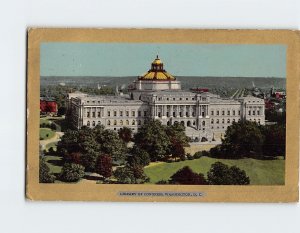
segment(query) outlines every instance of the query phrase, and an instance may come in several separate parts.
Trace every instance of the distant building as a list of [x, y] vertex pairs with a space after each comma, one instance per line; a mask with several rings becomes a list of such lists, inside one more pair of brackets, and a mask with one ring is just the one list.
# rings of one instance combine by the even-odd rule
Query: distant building
[[247, 120], [255, 122], [265, 125], [265, 104], [263, 99], [250, 96], [233, 99], [223, 99], [219, 96], [206, 91], [191, 91], [181, 90], [181, 83], [173, 76], [166, 71], [161, 60], [158, 57], [152, 62], [150, 70], [140, 77], [130, 86], [129, 95], [117, 96], [94, 96], [78, 92], [68, 94], [68, 118], [77, 129], [83, 126], [94, 127], [98, 124], [103, 124], [107, 129], [118, 130], [125, 126], [130, 128], [135, 132], [150, 119], [156, 119], [161, 121], [163, 125], [172, 125], [175, 123], [180, 123], [186, 127], [186, 134], [191, 137], [201, 140], [204, 138], [209, 141], [220, 138], [225, 132], [228, 126], [235, 122]]
[[52, 99], [41, 97], [40, 100], [40, 112], [46, 114], [55, 114], [56, 116], [58, 109], [57, 102], [53, 99]]

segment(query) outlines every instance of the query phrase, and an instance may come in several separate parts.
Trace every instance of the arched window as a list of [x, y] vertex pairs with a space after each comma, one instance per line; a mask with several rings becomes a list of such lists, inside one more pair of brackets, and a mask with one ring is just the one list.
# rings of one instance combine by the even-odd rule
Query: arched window
[[87, 121], [87, 126], [90, 126], [90, 121]]
[[92, 123], [92, 126], [95, 126], [96, 125], [94, 120]]
[[109, 119], [107, 122], [107, 125], [111, 125], [111, 121]]

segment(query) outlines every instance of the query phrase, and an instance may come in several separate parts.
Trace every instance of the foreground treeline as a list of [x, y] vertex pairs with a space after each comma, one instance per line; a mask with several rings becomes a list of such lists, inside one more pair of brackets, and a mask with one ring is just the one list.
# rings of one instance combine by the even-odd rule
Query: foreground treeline
[[[150, 181], [142, 169], [152, 161], [165, 161], [170, 158], [176, 159], [185, 156], [184, 147], [188, 145], [188, 139], [184, 132], [184, 127], [179, 124], [171, 126], [164, 126], [158, 121], [149, 120], [133, 137], [131, 129], [125, 127], [116, 132], [111, 130], [105, 129], [102, 125], [98, 125], [94, 128], [83, 127], [79, 130], [67, 130], [57, 145], [57, 155], [62, 156], [64, 165], [60, 174], [56, 175], [56, 179], [66, 182], [76, 182], [84, 176], [85, 172], [96, 173], [103, 177], [103, 182], [108, 183], [142, 183]], [[45, 167], [45, 161], [41, 160], [41, 167]], [[53, 176], [50, 176], [49, 183], [53, 182]], [[131, 147], [127, 146], [130, 141], [134, 145]], [[42, 178], [40, 182], [46, 182]], [[42, 175], [48, 172], [43, 172]]]
[[168, 181], [164, 180], [159, 181], [155, 184], [169, 184], [192, 185], [250, 185], [250, 179], [247, 175], [245, 171], [235, 166], [230, 167], [220, 162], [215, 162], [217, 163], [212, 164], [210, 169], [207, 173], [207, 178], [201, 173], [197, 173], [193, 172], [189, 165], [184, 167], [172, 175]]
[[225, 136], [222, 140], [222, 144], [215, 147], [211, 149], [209, 155], [213, 157], [220, 158], [228, 158], [235, 159], [246, 157], [251, 157], [259, 159], [271, 159], [278, 156], [285, 156], [286, 136], [286, 130], [284, 124], [267, 125], [265, 126], [259, 125], [254, 122], [247, 121], [234, 123], [226, 130]]

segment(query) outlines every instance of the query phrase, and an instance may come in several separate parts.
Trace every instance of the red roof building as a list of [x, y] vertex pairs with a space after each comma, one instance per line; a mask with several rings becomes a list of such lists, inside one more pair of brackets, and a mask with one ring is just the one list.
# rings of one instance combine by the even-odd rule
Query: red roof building
[[57, 114], [58, 109], [57, 104], [57, 102], [56, 101], [51, 99], [47, 99], [41, 98], [40, 101], [40, 111], [43, 113], [52, 113]]

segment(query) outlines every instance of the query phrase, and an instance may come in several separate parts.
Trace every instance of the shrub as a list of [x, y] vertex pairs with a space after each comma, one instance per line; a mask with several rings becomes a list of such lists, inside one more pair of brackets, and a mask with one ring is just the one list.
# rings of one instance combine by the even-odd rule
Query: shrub
[[60, 179], [67, 182], [76, 182], [82, 178], [85, 174], [84, 171], [84, 167], [81, 165], [73, 163], [65, 163], [60, 174]]
[[112, 174], [112, 158], [108, 155], [100, 155], [97, 160], [96, 164], [95, 169], [96, 172], [101, 175], [105, 178], [107, 178], [111, 176]]
[[202, 153], [203, 152], [199, 151], [195, 153], [194, 156], [195, 159], [198, 159], [202, 157]]
[[[185, 161], [186, 159], [186, 157], [185, 156], [181, 156], [180, 159], [181, 161]], [[177, 162], [179, 162], [179, 160], [174, 161]]]
[[186, 155], [188, 160], [193, 160], [195, 158], [189, 153]]
[[235, 166], [230, 167], [220, 162], [215, 162], [211, 167], [207, 174], [207, 177], [209, 184], [214, 185], [248, 185], [250, 184], [250, 180], [245, 171]]
[[55, 179], [55, 177], [51, 172], [50, 174], [50, 170], [46, 163], [45, 159], [44, 158], [40, 158], [39, 167], [39, 182], [42, 183], [54, 183]]
[[202, 156], [204, 156], [209, 157], [210, 155], [211, 154], [207, 151], [202, 151]]
[[172, 175], [170, 180], [169, 181], [170, 184], [174, 184], [193, 185], [203, 185], [207, 184], [207, 182], [203, 174], [198, 174], [193, 172], [190, 167], [186, 166], [185, 166]]
[[159, 181], [155, 183], [161, 185], [168, 184], [168, 181], [164, 180], [161, 180]]

